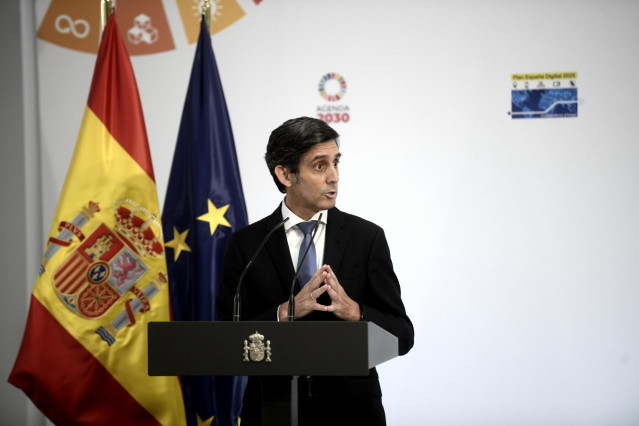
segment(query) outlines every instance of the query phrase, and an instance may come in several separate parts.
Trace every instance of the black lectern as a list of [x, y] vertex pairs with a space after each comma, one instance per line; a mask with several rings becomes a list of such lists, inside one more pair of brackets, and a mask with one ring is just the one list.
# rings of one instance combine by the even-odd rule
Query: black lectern
[[[150, 322], [148, 328], [148, 367], [150, 376], [169, 375], [191, 376], [196, 375], [281, 376], [366, 376], [369, 369], [398, 355], [398, 345], [396, 337], [371, 322], [321, 322], [307, 321], [285, 322], [219, 322]], [[265, 411], [264, 424], [297, 425], [297, 401], [296, 380], [292, 380], [291, 396], [285, 401], [269, 401], [269, 395], [263, 394]]]

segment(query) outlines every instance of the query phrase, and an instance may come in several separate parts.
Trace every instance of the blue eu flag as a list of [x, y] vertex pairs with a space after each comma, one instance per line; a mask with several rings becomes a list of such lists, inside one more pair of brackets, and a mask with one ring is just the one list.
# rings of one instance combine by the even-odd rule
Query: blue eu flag
[[[210, 321], [215, 319], [215, 300], [219, 285], [224, 251], [227, 239], [231, 233], [247, 225], [247, 216], [232, 131], [208, 30], [202, 18], [201, 28], [175, 150], [162, 218], [165, 242], [173, 319], [177, 321]], [[237, 425], [244, 385], [242, 377], [182, 377], [182, 381], [188, 425], [196, 425], [200, 421], [207, 422], [214, 416], [213, 424], [218, 426]]]

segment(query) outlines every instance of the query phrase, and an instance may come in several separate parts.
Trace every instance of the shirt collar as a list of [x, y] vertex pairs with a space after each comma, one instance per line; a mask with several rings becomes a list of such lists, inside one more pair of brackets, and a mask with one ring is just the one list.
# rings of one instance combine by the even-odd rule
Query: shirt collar
[[[281, 209], [282, 217], [284, 218], [288, 217], [289, 219], [284, 225], [285, 232], [286, 231], [300, 223], [305, 221], [294, 213], [287, 207], [284, 199], [281, 204]], [[322, 218], [319, 223], [326, 225], [327, 223], [327, 210], [320, 210], [308, 220], [317, 220], [322, 213]]]

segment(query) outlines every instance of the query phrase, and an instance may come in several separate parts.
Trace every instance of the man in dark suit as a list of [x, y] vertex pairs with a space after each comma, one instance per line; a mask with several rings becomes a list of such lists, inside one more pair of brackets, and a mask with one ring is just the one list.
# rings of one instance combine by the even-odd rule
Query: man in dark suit
[[[300, 247], [304, 248], [304, 222], [311, 221], [316, 231], [310, 251], [312, 255], [305, 259], [303, 269], [312, 266], [313, 272], [303, 279], [300, 273], [295, 299], [295, 320], [370, 321], [398, 337], [399, 355], [407, 353], [413, 345], [414, 329], [402, 302], [399, 282], [393, 270], [389, 248], [382, 228], [359, 217], [342, 212], [335, 207], [338, 189], [340, 152], [337, 132], [321, 120], [303, 117], [287, 121], [272, 132], [267, 146], [266, 161], [275, 183], [286, 198], [270, 216], [232, 234], [227, 244], [220, 290], [217, 301], [218, 319], [229, 320], [232, 315], [233, 299], [240, 275], [265, 236], [287, 216], [288, 221], [274, 233], [245, 276], [241, 288], [243, 320], [286, 321], [290, 288], [299, 262], [303, 256]], [[299, 379], [299, 425], [386, 425], [377, 371], [373, 368], [366, 377], [308, 377]], [[262, 420], [261, 393], [286, 389], [287, 379], [250, 377], [243, 401], [242, 426], [260, 425]]]

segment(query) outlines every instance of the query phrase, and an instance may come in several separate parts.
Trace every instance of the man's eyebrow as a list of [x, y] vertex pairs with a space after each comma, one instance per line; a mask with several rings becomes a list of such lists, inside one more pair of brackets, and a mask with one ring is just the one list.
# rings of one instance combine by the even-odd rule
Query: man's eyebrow
[[[312, 162], [314, 162], [321, 159], [327, 159], [329, 156], [325, 154], [321, 155], [317, 155], [310, 160]], [[340, 153], [338, 153], [335, 157], [336, 159], [340, 159], [342, 154]]]

